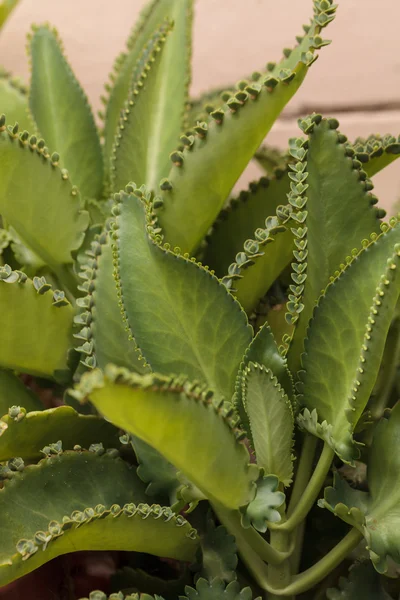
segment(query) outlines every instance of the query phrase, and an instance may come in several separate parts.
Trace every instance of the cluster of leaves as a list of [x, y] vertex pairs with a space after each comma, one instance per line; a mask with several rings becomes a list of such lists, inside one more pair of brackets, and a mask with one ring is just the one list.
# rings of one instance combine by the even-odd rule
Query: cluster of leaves
[[[57, 33], [47, 25], [34, 27], [27, 40], [32, 69], [29, 91], [3, 71], [0, 76], [0, 330], [0, 505], [0, 587], [8, 584], [58, 556], [78, 550], [124, 550], [128, 557], [152, 555], [172, 564], [175, 577], [163, 579], [129, 565], [113, 578], [111, 600], [184, 597], [188, 600], [249, 600], [262, 590], [271, 599], [326, 592], [332, 570], [347, 568], [350, 553], [361, 562], [328, 598], [387, 599], [394, 593], [383, 574], [397, 575], [395, 564], [400, 562], [400, 463], [396, 451], [400, 430], [396, 383], [399, 362], [400, 226], [398, 217], [384, 222], [370, 178], [400, 155], [400, 138], [375, 136], [349, 143], [334, 119], [315, 114], [299, 120], [301, 136], [290, 140], [286, 153], [259, 146], [278, 116], [300, 86], [326, 41], [322, 31], [336, 16], [333, 0], [315, 0], [312, 21], [278, 64], [270, 63], [228, 90], [213, 92], [198, 100], [189, 100], [192, 0], [153, 0], [141, 16], [112, 72], [104, 101], [103, 130], [99, 132], [85, 95], [66, 60]], [[333, 463], [336, 473], [319, 504], [328, 531], [332, 513], [343, 521], [344, 538], [323, 540], [314, 564], [301, 545], [318, 537], [314, 508]], [[235, 198], [230, 198], [231, 189], [253, 156], [267, 173]], [[93, 591], [89, 600], [107, 600], [105, 591]]]

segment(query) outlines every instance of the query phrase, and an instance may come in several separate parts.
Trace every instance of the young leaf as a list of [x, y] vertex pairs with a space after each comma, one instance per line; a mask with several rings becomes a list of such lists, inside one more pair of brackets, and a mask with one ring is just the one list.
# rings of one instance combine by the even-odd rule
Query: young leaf
[[88, 369], [98, 366], [103, 369], [107, 364], [112, 363], [142, 373], [147, 370], [137, 350], [134, 340], [130, 338], [122, 317], [119, 304], [116, 284], [113, 273], [113, 261], [110, 237], [106, 227], [105, 231], [96, 236], [86, 253], [86, 262], [82, 267], [80, 276], [84, 281], [80, 289], [87, 293], [86, 297], [76, 300], [80, 310], [74, 321], [79, 330], [74, 336], [80, 344], [76, 349], [81, 352], [81, 364]]
[[350, 569], [348, 578], [341, 577], [339, 581], [340, 589], [333, 588], [327, 589], [327, 596], [328, 600], [392, 600], [391, 596], [384, 590], [381, 579], [378, 574], [373, 568], [370, 563], [359, 563], [353, 565]]
[[202, 578], [196, 582], [196, 589], [188, 586], [185, 587], [185, 594], [182, 598], [182, 600], [252, 600], [253, 596], [251, 589], [248, 587], [241, 589], [238, 581], [233, 581], [226, 585], [223, 581], [216, 579], [209, 581]]
[[[361, 241], [373, 232], [379, 232], [378, 211], [372, 206], [376, 199], [368, 192], [373, 186], [361, 170], [361, 165], [347, 155], [345, 137], [336, 131], [337, 120], [323, 119], [318, 114], [301, 121], [300, 126], [309, 137], [307, 149], [302, 140], [292, 140], [290, 151], [294, 157], [301, 158], [298, 163], [291, 166], [291, 189], [289, 200], [293, 208], [292, 218], [296, 221], [292, 230], [294, 234], [296, 247], [294, 253], [292, 294], [288, 304], [289, 321], [296, 324], [293, 340], [289, 348], [288, 363], [292, 373], [296, 374], [300, 366], [300, 358], [308, 325], [318, 299], [335, 272], [354, 248], [360, 247]], [[305, 291], [297, 293], [299, 288]]]
[[115, 244], [115, 262], [121, 299], [132, 334], [144, 357], [154, 371], [163, 374], [178, 373], [207, 384], [220, 397], [231, 400], [233, 394], [236, 374], [243, 355], [251, 340], [251, 330], [244, 312], [222, 284], [209, 271], [186, 256], [177, 255], [162, 244], [147, 192], [128, 186], [129, 194], [123, 192], [116, 197], [114, 232]]
[[73, 310], [63, 293], [57, 290], [53, 291], [43, 278], [36, 277], [32, 280], [27, 279], [23, 273], [14, 271], [7, 265], [0, 267], [0, 327], [1, 333], [0, 356], [0, 367], [20, 371], [47, 378], [59, 378], [65, 376], [65, 370], [68, 374], [67, 355], [68, 351], [72, 346], [72, 328]]
[[306, 75], [310, 64], [314, 61], [314, 38], [327, 23], [334, 18], [334, 10], [322, 26], [320, 2], [317, 2], [311, 27], [298, 46], [276, 68], [273, 73], [261, 77], [259, 81], [249, 84], [245, 90], [238, 91], [222, 108], [211, 115], [206, 123], [196, 125], [197, 140], [189, 140], [189, 145], [182, 151], [172, 152], [171, 159], [174, 164], [167, 180], [160, 183], [165, 206], [159, 217], [169, 242], [180, 247], [183, 252], [192, 252], [197, 248], [228, 197], [232, 188], [284, 107], [300, 86]]
[[222, 525], [216, 526], [213, 519], [208, 516], [206, 520], [205, 529], [204, 533], [200, 536], [202, 553], [202, 567], [200, 575], [207, 578], [208, 581], [212, 581], [217, 578], [226, 582], [232, 581], [237, 578], [235, 572], [238, 563], [237, 550], [234, 536], [229, 533]]
[[[384, 232], [371, 243], [365, 242], [364, 247], [329, 285], [316, 308], [308, 331], [302, 363], [304, 371], [300, 373], [302, 383], [298, 390], [303, 394], [300, 400], [309, 410], [300, 419], [302, 425], [311, 432], [325, 439], [345, 462], [352, 462], [359, 455], [352, 438], [354, 429], [367, 403], [376, 380], [387, 334], [400, 293], [400, 224], [394, 219], [391, 227], [383, 226]], [[318, 416], [319, 424], [315, 421]]]
[[400, 136], [397, 138], [389, 134], [383, 136], [375, 135], [371, 135], [365, 139], [357, 138], [353, 144], [348, 144], [348, 151], [353, 150], [355, 158], [362, 163], [362, 167], [369, 177], [373, 176], [399, 157], [400, 153]]
[[39, 411], [45, 409], [39, 398], [27, 387], [23, 384], [22, 380], [10, 371], [0, 369], [0, 411], [1, 415], [6, 415], [10, 406], [17, 405], [26, 409], [26, 411]]
[[96, 126], [87, 98], [75, 77], [63, 54], [60, 41], [56, 31], [47, 26], [34, 27], [28, 39], [28, 48], [31, 58], [32, 70], [29, 103], [34, 120], [40, 133], [45, 139], [52, 152], [56, 151], [60, 153], [62, 166], [68, 169], [73, 181], [79, 188], [84, 196], [100, 198], [102, 194], [103, 176], [103, 158]]
[[242, 509], [242, 523], [243, 527], [248, 528], [252, 526], [258, 531], [265, 533], [267, 530], [267, 522], [278, 522], [282, 519], [280, 513], [277, 509], [285, 502], [285, 494], [279, 490], [279, 481], [277, 477], [272, 475], [268, 475], [260, 480], [257, 485], [257, 492], [255, 497], [249, 505]]
[[130, 181], [137, 181], [145, 184], [150, 190], [156, 190], [160, 180], [168, 175], [170, 168], [169, 152], [174, 149], [182, 129], [182, 122], [186, 96], [187, 80], [187, 43], [186, 39], [188, 27], [191, 20], [191, 0], [183, 0], [182, 4], [175, 3], [170, 16], [174, 19], [173, 28], [171, 22], [164, 23], [149, 42], [150, 48], [144, 50], [147, 57], [143, 60], [142, 71], [134, 77], [127, 102], [125, 106], [116, 137], [111, 164], [111, 185], [113, 191], [118, 192]]
[[[227, 410], [218, 402], [212, 398], [212, 393], [183, 379], [177, 379], [152, 374], [140, 376], [110, 365], [103, 374], [98, 370], [84, 374], [75, 392], [76, 397], [81, 400], [88, 397], [99, 411], [116, 425], [132, 433], [162, 453], [164, 457], [187, 476], [208, 498], [212, 498], [228, 507], [237, 508], [250, 502], [255, 492], [254, 480], [258, 477], [258, 467], [249, 464], [249, 455], [244, 445], [239, 441], [243, 434], [235, 428], [237, 420], [231, 407]], [[214, 456], [212, 461], [207, 460], [209, 456]]]
[[[174, 23], [174, 29], [169, 38], [163, 57], [163, 76], [159, 83], [160, 87], [156, 107], [147, 107], [149, 111], [153, 108], [159, 110], [155, 114], [154, 129], [156, 136], [152, 138], [149, 150], [155, 158], [154, 171], [148, 179], [152, 184], [155, 173], [164, 172], [168, 152], [172, 150], [180, 133], [190, 77], [190, 56], [192, 9], [192, 0], [153, 0], [145, 9], [140, 20], [128, 40], [126, 53], [119, 56], [115, 64], [105, 115], [104, 145], [106, 172], [110, 169], [110, 161], [122, 111], [137, 77], [142, 73], [137, 68], [143, 56], [143, 50], [160, 25], [167, 18]], [[133, 174], [121, 185], [121, 190], [133, 177]], [[141, 136], [141, 143], [146, 143], [146, 138]], [[144, 183], [146, 179], [139, 179], [140, 183]]]
[[18, 79], [12, 78], [10, 73], [0, 68], [0, 114], [5, 114], [8, 122], [13, 124], [17, 121], [21, 130], [27, 129], [32, 131], [34, 127], [28, 111], [27, 90]]
[[[181, 560], [192, 560], [198, 545], [196, 533], [181, 516], [175, 516], [169, 508], [153, 507], [141, 503], [144, 498], [143, 485], [137, 477], [133, 468], [120, 459], [107, 455], [99, 456], [90, 452], [69, 452], [45, 459], [36, 465], [23, 468], [20, 460], [12, 462], [9, 477], [0, 493], [0, 522], [2, 534], [0, 544], [0, 586], [5, 585], [9, 582], [28, 573], [56, 557], [76, 550], [125, 550], [143, 552]], [[24, 469], [16, 472], [11, 468]]]
[[10, 406], [8, 413], [0, 419], [0, 461], [6, 461], [16, 456], [28, 461], [37, 460], [43, 456], [42, 450], [46, 445], [61, 441], [64, 450], [74, 449], [75, 444], [87, 448], [92, 444], [101, 442], [105, 448], [114, 448], [119, 445], [118, 432], [113, 426], [97, 416], [79, 414], [71, 406], [62, 406], [46, 410], [29, 412], [19, 406]]
[[396, 563], [400, 563], [400, 542], [399, 538], [400, 526], [400, 461], [397, 449], [399, 443], [400, 421], [400, 402], [391, 412], [389, 418], [383, 418], [376, 427], [369, 455], [367, 475], [369, 489], [369, 493], [354, 490], [344, 481], [336, 476], [333, 487], [326, 488], [324, 500], [320, 504], [362, 531], [367, 541], [370, 556], [376, 570], [381, 573], [386, 573], [388, 566], [388, 557], [392, 558]]
[[75, 187], [71, 185], [67, 174], [58, 167], [58, 157], [54, 153], [51, 158], [43, 141], [23, 133], [19, 136], [16, 127], [5, 128], [4, 119], [0, 118], [0, 212], [6, 221], [14, 228], [22, 242], [29, 248], [57, 273], [63, 265], [72, 262], [71, 252], [81, 245], [88, 222], [88, 214], [81, 210], [80, 196]]
[[287, 396], [270, 370], [256, 363], [250, 362], [243, 375], [243, 390], [242, 395], [244, 407], [249, 419], [252, 440], [256, 455], [257, 465], [263, 468], [265, 473], [269, 475], [275, 475], [286, 486], [291, 484], [293, 473], [293, 458], [292, 454], [294, 425], [293, 409]]

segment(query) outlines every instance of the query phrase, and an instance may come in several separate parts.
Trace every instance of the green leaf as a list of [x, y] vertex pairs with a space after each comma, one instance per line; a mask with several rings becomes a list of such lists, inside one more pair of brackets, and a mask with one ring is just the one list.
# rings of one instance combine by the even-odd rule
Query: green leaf
[[392, 600], [391, 596], [384, 590], [381, 579], [370, 563], [359, 563], [353, 565], [350, 569], [348, 578], [341, 577], [339, 581], [340, 589], [334, 588], [327, 589], [327, 596], [328, 600]]
[[353, 149], [355, 158], [362, 163], [362, 167], [369, 177], [373, 176], [399, 157], [400, 153], [400, 136], [397, 138], [389, 134], [383, 136], [375, 135], [370, 135], [365, 139], [361, 138], [357, 138], [353, 144], [348, 145], [349, 150]]
[[196, 588], [185, 586], [185, 595], [181, 596], [182, 600], [252, 600], [253, 596], [250, 587], [240, 588], [238, 581], [233, 581], [225, 586], [225, 583], [218, 579], [209, 582], [202, 578], [196, 582]]
[[185, 116], [185, 125], [184, 129], [189, 129], [197, 124], [198, 121], [203, 121], [207, 119], [209, 114], [214, 110], [218, 109], [224, 101], [223, 97], [226, 92], [229, 98], [234, 90], [235, 92], [235, 85], [227, 86], [219, 87], [215, 89], [211, 89], [200, 95], [199, 97], [191, 98], [187, 106]]
[[0, 411], [1, 415], [5, 415], [11, 406], [16, 405], [23, 407], [28, 411], [36, 411], [43, 410], [44, 407], [40, 400], [29, 388], [25, 386], [21, 379], [10, 371], [0, 369]]
[[0, 419], [0, 461], [5, 461], [17, 456], [29, 461], [37, 460], [43, 456], [42, 450], [46, 446], [61, 441], [64, 450], [72, 450], [76, 444], [88, 449], [91, 444], [102, 443], [107, 448], [119, 446], [118, 430], [104, 420], [96, 416], [79, 414], [71, 406], [62, 406], [46, 410], [29, 412], [19, 406], [13, 406], [5, 416]]
[[93, 116], [86, 96], [65, 58], [56, 30], [45, 25], [34, 28], [28, 39], [28, 47], [31, 59], [32, 69], [29, 103], [32, 114], [40, 133], [44, 137], [51, 150], [61, 153], [61, 165], [68, 170], [74, 183], [78, 186], [84, 196], [100, 198], [102, 194], [103, 176], [103, 160], [101, 146]]
[[256, 182], [250, 183], [249, 188], [240, 192], [238, 196], [230, 200], [228, 206], [222, 210], [213, 226], [211, 233], [207, 237], [207, 243], [202, 261], [215, 271], [217, 276], [222, 277], [227, 274], [230, 264], [235, 261], [236, 253], [243, 251], [243, 245], [247, 239], [254, 237], [254, 232], [259, 228], [264, 228], [266, 218], [275, 215], [278, 206], [287, 203], [287, 194], [289, 190], [289, 180], [286, 173], [281, 173], [279, 177], [270, 178], [263, 176]]
[[[10, 73], [0, 68], [0, 114], [5, 114], [8, 122], [13, 124], [17, 121], [21, 129], [33, 130], [34, 126], [28, 111], [27, 90], [23, 84], [16, 78], [12, 78]], [[1, 13], [1, 5], [0, 7], [0, 15]]]
[[372, 204], [377, 200], [368, 191], [373, 186], [360, 169], [360, 164], [347, 155], [345, 137], [336, 131], [337, 120], [323, 119], [319, 114], [300, 121], [300, 126], [309, 137], [307, 147], [302, 140], [291, 140], [290, 153], [300, 161], [290, 167], [292, 171], [291, 192], [288, 197], [293, 209], [295, 244], [291, 295], [288, 305], [288, 321], [297, 324], [288, 355], [288, 365], [294, 375], [300, 367], [300, 359], [309, 322], [318, 299], [334, 274], [354, 248], [360, 247], [362, 240], [374, 232], [379, 233], [378, 213]]
[[3, 0], [0, 4], [0, 27], [2, 27], [12, 11], [15, 7], [18, 4], [19, 0]]
[[[205, 124], [195, 128], [197, 135], [184, 150], [172, 153], [171, 159], [174, 164], [168, 177], [168, 182], [161, 183], [164, 208], [160, 215], [160, 221], [166, 233], [167, 240], [174, 245], [179, 246], [183, 252], [191, 252], [198, 247], [227, 199], [232, 188], [286, 104], [301, 85], [314, 58], [314, 36], [320, 32], [320, 8], [316, 6], [314, 18], [309, 31], [287, 59], [278, 65], [272, 74], [261, 76], [259, 81], [251, 83], [243, 90], [238, 91], [218, 112], [210, 116]], [[330, 20], [335, 17], [332, 13]]]
[[260, 329], [244, 353], [236, 381], [234, 401], [236, 407], [241, 417], [241, 421], [249, 437], [251, 437], [251, 429], [247, 413], [244, 407], [243, 392], [243, 381], [246, 370], [250, 362], [257, 363], [262, 366], [271, 371], [277, 379], [279, 383], [285, 391], [287, 396], [291, 399], [294, 397], [294, 392], [292, 379], [287, 367], [286, 359], [282, 355], [279, 350], [268, 322], [266, 322]]
[[265, 228], [258, 228], [254, 233], [255, 239], [249, 239], [245, 241], [242, 251], [236, 255], [236, 261], [229, 266], [228, 274], [223, 277], [222, 281], [234, 294], [246, 312], [250, 314], [256, 309], [260, 301], [268, 291], [274, 282], [289, 264], [293, 248], [293, 233], [285, 223], [288, 219], [285, 215], [283, 220], [275, 216], [265, 219]]
[[[110, 577], [110, 589], [117, 590], [121, 589], [126, 591], [131, 590], [131, 595], [128, 600], [144, 600], [147, 598], [154, 600], [154, 596], [160, 600], [160, 595], [167, 600], [176, 600], [184, 587], [187, 584], [193, 580], [188, 568], [181, 569], [181, 574], [173, 579], [165, 579], [160, 576], [150, 574], [144, 570], [139, 568], [133, 568], [129, 566], [125, 566]], [[120, 600], [124, 598], [122, 592], [110, 596], [111, 600]], [[140, 590], [140, 597], [138, 592], [134, 592], [133, 590]], [[153, 594], [153, 597], [146, 594]]]
[[216, 578], [227, 582], [233, 581], [236, 577], [236, 570], [238, 562], [237, 550], [234, 536], [229, 533], [222, 525], [216, 526], [212, 518], [208, 517], [206, 521], [206, 528], [204, 533], [200, 536], [202, 553], [202, 564], [201, 575], [211, 582]]
[[[61, 266], [72, 262], [71, 252], [81, 245], [88, 222], [88, 214], [81, 210], [80, 198], [76, 189], [72, 186], [66, 173], [60, 170], [57, 165], [57, 157], [53, 154], [51, 160], [47, 149], [42, 141], [38, 142], [36, 136], [27, 137], [23, 134], [18, 135], [15, 127], [6, 129], [3, 123], [0, 129], [0, 212], [5, 220], [14, 228], [22, 242], [29, 248], [57, 273], [61, 271]], [[0, 124], [4, 122], [0, 119]]]
[[169, 508], [153, 507], [141, 503], [144, 496], [143, 486], [137, 477], [133, 468], [120, 459], [109, 455], [98, 456], [90, 452], [67, 453], [45, 459], [37, 465], [29, 466], [19, 472], [11, 471], [11, 481], [6, 481], [4, 487], [0, 492], [0, 521], [2, 534], [0, 544], [0, 586], [5, 585], [60, 555], [81, 550], [122, 550], [143, 552], [181, 560], [192, 560], [198, 544], [195, 532], [181, 516], [175, 516]]
[[231, 407], [227, 410], [222, 403], [213, 399], [209, 391], [185, 380], [151, 374], [140, 376], [109, 365], [104, 374], [98, 370], [86, 373], [75, 391], [76, 397], [81, 400], [88, 397], [104, 416], [118, 426], [137, 436], [163, 454], [165, 458], [186, 475], [205, 495], [229, 507], [236, 508], [251, 501], [255, 490], [254, 480], [258, 475], [258, 467], [248, 464], [249, 456], [245, 446], [240, 441], [244, 433], [236, 429], [237, 419]]
[[[109, 91], [105, 115], [104, 148], [106, 172], [110, 170], [110, 160], [123, 108], [136, 78], [141, 74], [141, 61], [143, 57], [143, 50], [162, 22], [167, 18], [174, 21], [174, 30], [171, 34], [163, 59], [164, 69], [164, 76], [157, 100], [157, 106], [161, 110], [156, 115], [155, 127], [158, 132], [156, 137], [151, 140], [153, 156], [157, 156], [157, 162], [154, 166], [154, 172], [162, 172], [165, 165], [164, 159], [173, 148], [175, 139], [170, 147], [170, 139], [178, 137], [182, 125], [184, 105], [187, 97], [187, 88], [190, 78], [190, 57], [192, 0], [153, 0], [143, 11], [140, 19], [128, 40], [126, 52], [117, 57], [111, 77], [111, 86], [105, 86]], [[164, 121], [168, 111], [171, 123]], [[160, 148], [164, 148], [164, 156], [159, 155]], [[132, 176], [124, 182], [122, 187], [131, 180]], [[140, 143], [146, 143], [146, 139], [142, 137]], [[143, 178], [138, 183], [145, 183]], [[163, 122], [163, 130], [159, 129]]]
[[293, 475], [293, 458], [292, 454], [293, 444], [294, 424], [293, 409], [287, 396], [270, 370], [261, 365], [250, 362], [249, 366], [245, 369], [243, 377], [243, 390], [242, 394], [244, 407], [249, 418], [252, 440], [256, 455], [257, 465], [263, 468], [265, 473], [275, 475], [286, 486], [290, 485]]
[[279, 490], [279, 481], [277, 477], [272, 475], [268, 475], [260, 480], [257, 485], [257, 492], [255, 497], [251, 503], [242, 510], [242, 523], [243, 527], [248, 528], [252, 526], [258, 531], [263, 532], [267, 532], [267, 521], [274, 523], [281, 521], [281, 513], [277, 510], [285, 501], [285, 494]]
[[240, 306], [221, 283], [209, 271], [186, 256], [176, 254], [163, 245], [147, 192], [126, 186], [132, 193], [120, 193], [116, 198], [114, 231], [115, 245], [115, 262], [121, 299], [132, 334], [144, 357], [154, 371], [163, 374], [177, 373], [207, 384], [219, 396], [231, 401], [234, 390], [235, 379], [240, 362], [251, 339], [251, 329]]
[[68, 370], [67, 359], [67, 354], [72, 345], [72, 328], [73, 310], [63, 293], [57, 290], [52, 290], [42, 277], [30, 280], [21, 272], [14, 271], [7, 265], [0, 268], [0, 328], [1, 332], [0, 357], [0, 367], [21, 371], [47, 378], [62, 378]]
[[400, 403], [398, 403], [387, 418], [383, 418], [376, 427], [371, 448], [369, 454], [367, 476], [369, 493], [355, 490], [337, 476], [334, 481], [334, 487], [326, 488], [324, 498], [320, 505], [330, 510], [344, 520], [357, 527], [363, 532], [367, 542], [370, 556], [376, 570], [381, 573], [385, 573], [389, 567], [388, 558], [393, 559], [395, 563], [400, 563], [400, 459], [397, 450], [400, 440]]
[[[298, 400], [308, 408], [304, 416], [300, 418], [300, 423], [311, 432], [326, 440], [343, 460], [351, 463], [359, 454], [351, 436], [368, 401], [377, 377], [387, 334], [400, 293], [400, 272], [399, 268], [400, 246], [400, 225], [394, 218], [391, 226], [383, 225], [383, 233], [379, 236], [373, 236], [374, 241], [365, 243], [362, 251], [353, 257], [328, 287], [315, 310], [306, 341], [302, 364], [304, 370], [300, 374], [303, 383], [298, 388], [302, 395]], [[316, 423], [317, 417], [322, 429]]]
[[123, 320], [119, 304], [116, 284], [113, 273], [113, 262], [112, 251], [109, 234], [106, 228], [103, 232], [95, 237], [86, 253], [86, 260], [81, 269], [80, 276], [84, 283], [79, 288], [88, 295], [78, 299], [79, 313], [75, 316], [74, 321], [79, 330], [74, 336], [78, 341], [79, 345], [76, 349], [81, 352], [81, 364], [86, 368], [93, 368], [97, 366], [103, 369], [107, 364], [112, 363], [142, 373], [147, 371], [144, 362], [140, 360], [140, 356], [135, 344], [129, 333]]
[[164, 23], [155, 34], [144, 51], [145, 57], [140, 59], [142, 70], [133, 79], [127, 102], [124, 109], [116, 137], [112, 160], [111, 182], [112, 190], [116, 192], [122, 189], [131, 181], [137, 181], [152, 190], [156, 190], [161, 179], [169, 174], [170, 166], [169, 153], [174, 149], [181, 133], [188, 81], [188, 58], [189, 52], [187, 40], [191, 18], [192, 0], [182, 0], [171, 6], [171, 16], [174, 23], [171, 32], [171, 22]]

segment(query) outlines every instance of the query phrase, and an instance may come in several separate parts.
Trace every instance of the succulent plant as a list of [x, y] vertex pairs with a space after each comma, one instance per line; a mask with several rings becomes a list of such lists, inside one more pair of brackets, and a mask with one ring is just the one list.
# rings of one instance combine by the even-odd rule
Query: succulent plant
[[[128, 565], [114, 576], [111, 589], [91, 592], [90, 600], [146, 599], [148, 594], [203, 600], [248, 600], [261, 592], [268, 598], [318, 597], [364, 599], [389, 598], [396, 584], [386, 584], [400, 562], [400, 463], [396, 448], [400, 434], [400, 405], [396, 405], [399, 358], [400, 226], [397, 216], [384, 222], [370, 178], [400, 155], [400, 137], [374, 136], [351, 143], [338, 129], [338, 121], [315, 113], [299, 120], [300, 133], [283, 152], [259, 145], [302, 82], [326, 41], [321, 35], [336, 13], [332, 0], [315, 0], [313, 16], [293, 50], [284, 49], [284, 58], [226, 90], [215, 90], [196, 100], [189, 97], [192, 0], [155, 0], [144, 11], [110, 77], [100, 132], [86, 97], [67, 62], [57, 33], [49, 25], [35, 26], [27, 39], [32, 72], [29, 90], [3, 71], [0, 80], [0, 234], [0, 453], [0, 586], [5, 586], [60, 555], [81, 550], [125, 551]], [[230, 197], [233, 186], [253, 156], [267, 172], [236, 197]], [[150, 554], [168, 564], [176, 576], [163, 579], [146, 570]], [[364, 561], [333, 589], [350, 558]]]

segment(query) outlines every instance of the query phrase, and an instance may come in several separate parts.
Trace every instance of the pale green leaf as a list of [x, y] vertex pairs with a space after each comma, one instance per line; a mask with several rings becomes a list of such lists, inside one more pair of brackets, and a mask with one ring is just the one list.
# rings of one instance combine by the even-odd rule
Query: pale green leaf
[[29, 103], [31, 111], [39, 132], [46, 140], [51, 152], [60, 152], [62, 166], [68, 170], [74, 184], [78, 186], [84, 196], [101, 198], [102, 194], [103, 178], [103, 160], [99, 137], [92, 113], [86, 96], [65, 58], [56, 30], [46, 26], [34, 27], [28, 41], [28, 47], [31, 59], [32, 69]]

